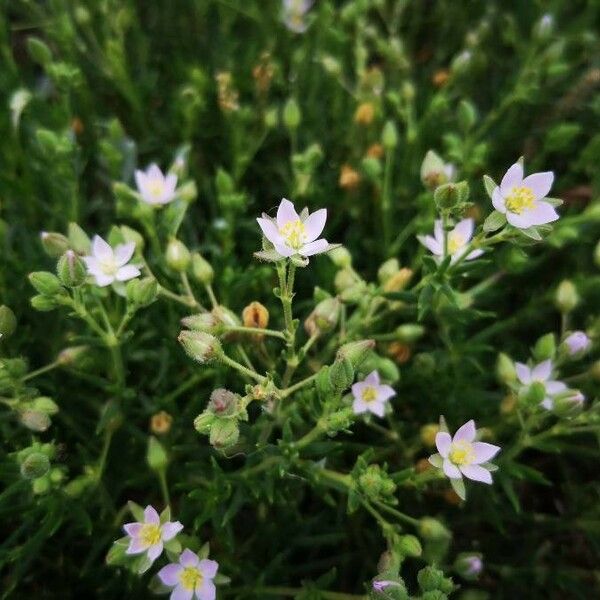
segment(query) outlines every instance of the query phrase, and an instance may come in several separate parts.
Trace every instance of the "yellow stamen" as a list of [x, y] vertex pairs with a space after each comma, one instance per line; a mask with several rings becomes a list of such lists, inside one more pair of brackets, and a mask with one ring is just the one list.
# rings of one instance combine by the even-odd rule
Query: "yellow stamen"
[[303, 222], [299, 219], [287, 222], [280, 230], [280, 233], [285, 240], [288, 246], [296, 250], [300, 249], [304, 245], [306, 238], [306, 229]]
[[535, 201], [535, 195], [529, 187], [522, 186], [520, 187], [514, 187], [506, 199], [505, 204], [507, 210], [513, 213], [521, 214], [525, 211], [530, 210], [534, 207]]
[[107, 275], [115, 275], [118, 270], [118, 267], [114, 259], [109, 259], [107, 260], [100, 260], [99, 265], [102, 272]]
[[448, 236], [448, 253], [453, 254], [465, 245], [466, 241], [463, 236], [455, 232], [451, 232]]
[[456, 465], [470, 465], [475, 459], [475, 454], [471, 443], [465, 440], [460, 440], [460, 441], [452, 443], [450, 452], [448, 456], [451, 462]]
[[368, 403], [369, 402], [375, 401], [377, 398], [377, 392], [375, 388], [371, 386], [368, 386], [363, 390], [362, 395], [362, 400]]
[[164, 189], [164, 185], [162, 181], [154, 181], [150, 183], [149, 188], [149, 193], [154, 197], [160, 197], [163, 193]]
[[149, 546], [154, 545], [161, 541], [161, 533], [160, 526], [156, 524], [150, 524], [148, 523], [143, 525], [140, 534], [140, 538], [143, 542]]
[[181, 572], [179, 576], [180, 582], [183, 587], [188, 590], [195, 590], [197, 586], [201, 585], [203, 580], [203, 576], [201, 572], [195, 567], [185, 567]]

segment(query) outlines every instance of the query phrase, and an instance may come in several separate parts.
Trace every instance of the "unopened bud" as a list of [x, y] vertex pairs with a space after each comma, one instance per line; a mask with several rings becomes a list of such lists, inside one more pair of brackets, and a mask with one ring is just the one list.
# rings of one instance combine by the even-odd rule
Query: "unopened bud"
[[149, 467], [157, 472], [164, 471], [168, 463], [168, 456], [162, 444], [153, 436], [149, 436], [148, 441], [147, 454], [146, 456]]
[[15, 331], [17, 326], [17, 321], [13, 311], [6, 305], [2, 305], [0, 308], [0, 333], [3, 338], [7, 338], [11, 336]]
[[467, 580], [476, 580], [482, 571], [483, 569], [483, 563], [481, 554], [477, 553], [461, 553], [456, 558], [454, 565], [454, 570], [463, 578]]
[[396, 334], [397, 338], [400, 342], [407, 343], [414, 343], [424, 335], [425, 331], [424, 327], [415, 323], [410, 323], [401, 325], [396, 329]]
[[57, 275], [64, 286], [73, 288], [82, 285], [86, 279], [87, 271], [85, 264], [77, 254], [72, 250], [67, 250], [58, 261], [57, 266]]
[[283, 114], [283, 120], [284, 124], [289, 130], [293, 130], [297, 129], [301, 121], [301, 114], [299, 106], [294, 98], [290, 98], [286, 103], [284, 107]]
[[157, 298], [158, 292], [158, 281], [152, 277], [146, 277], [141, 279], [136, 278], [129, 281], [126, 286], [126, 295], [128, 300], [133, 304], [140, 307], [148, 306]]
[[48, 232], [42, 231], [40, 235], [41, 242], [46, 254], [53, 258], [57, 258], [63, 255], [70, 247], [69, 240], [62, 234], [54, 232]]
[[417, 577], [419, 586], [423, 592], [436, 591], [440, 588], [444, 579], [444, 575], [442, 571], [432, 566], [427, 566], [419, 571]]
[[209, 411], [218, 416], [232, 416], [237, 412], [238, 406], [238, 396], [232, 392], [224, 388], [219, 388], [214, 390], [211, 394], [208, 406]]
[[561, 346], [561, 348], [570, 356], [580, 356], [586, 352], [591, 346], [591, 339], [582, 331], [575, 331], [566, 337]]
[[205, 434], [209, 434], [211, 427], [215, 420], [215, 416], [211, 413], [206, 411], [198, 415], [194, 420], [194, 427], [198, 433]]
[[192, 277], [200, 283], [206, 285], [211, 284], [214, 278], [214, 270], [210, 263], [198, 252], [194, 252], [192, 255]]
[[29, 274], [28, 278], [31, 284], [39, 294], [51, 296], [62, 291], [63, 289], [60, 280], [53, 274], [49, 272], [34, 272]]
[[403, 535], [400, 540], [397, 546], [398, 550], [403, 556], [412, 557], [417, 557], [421, 556], [422, 552], [422, 548], [420, 543], [417, 537], [413, 535]]
[[253, 301], [242, 310], [242, 322], [245, 327], [259, 328], [263, 329], [267, 328], [269, 321], [269, 311], [264, 305], [257, 301]]
[[20, 468], [21, 476], [26, 479], [32, 480], [42, 477], [48, 473], [50, 469], [50, 460], [46, 454], [39, 452], [32, 452], [22, 461]]
[[200, 331], [182, 331], [179, 335], [178, 340], [182, 345], [187, 354], [193, 359], [202, 364], [209, 362], [213, 360], [222, 353], [221, 345], [218, 339], [208, 333]]
[[334, 265], [341, 269], [346, 268], [351, 266], [352, 262], [352, 258], [350, 253], [344, 246], [340, 246], [328, 252], [327, 255]]
[[395, 125], [392, 121], [388, 121], [385, 125], [382, 134], [382, 144], [386, 150], [392, 150], [397, 146], [398, 142], [398, 135], [397, 130]]
[[163, 435], [169, 432], [172, 426], [173, 418], [170, 414], [165, 411], [160, 411], [152, 416], [150, 422], [150, 429], [153, 434], [159, 435]]
[[575, 285], [569, 280], [563, 280], [558, 287], [555, 294], [555, 304], [560, 312], [566, 314], [571, 312], [579, 303], [579, 296]]
[[339, 349], [336, 356], [336, 360], [348, 359], [353, 367], [356, 368], [365, 360], [370, 352], [375, 346], [375, 341], [371, 339], [366, 339], [345, 344], [341, 347]]
[[407, 287], [410, 282], [412, 278], [414, 273], [412, 269], [404, 267], [402, 268], [396, 273], [386, 281], [383, 287], [384, 292], [390, 293], [393, 292], [398, 292], [403, 290]]
[[30, 300], [31, 306], [36, 310], [41, 312], [45, 312], [53, 310], [59, 306], [59, 304], [55, 297], [42, 295], [35, 295]]
[[574, 389], [561, 394], [554, 398], [553, 403], [554, 401], [553, 411], [560, 416], [573, 416], [578, 413], [583, 409], [586, 400], [584, 395], [578, 390]]
[[305, 320], [305, 329], [310, 336], [330, 331], [335, 327], [338, 321], [341, 308], [341, 303], [336, 297], [331, 298], [327, 298], [319, 302], [309, 317]]
[[35, 398], [32, 402], [31, 407], [34, 411], [38, 411], [47, 415], [51, 416], [58, 413], [59, 409], [57, 404], [49, 397], [42, 396]]
[[538, 339], [533, 350], [533, 356], [537, 362], [541, 362], [545, 360], [553, 358], [556, 350], [556, 343], [554, 334], [550, 333], [543, 336]]
[[179, 240], [173, 238], [168, 243], [165, 255], [165, 259], [168, 267], [178, 272], [185, 272], [190, 264], [191, 259], [191, 255], [187, 247]]
[[448, 183], [454, 175], [454, 169], [452, 165], [446, 164], [438, 154], [431, 150], [429, 150], [426, 155], [421, 166], [420, 174], [423, 185], [433, 192], [438, 186]]
[[435, 447], [435, 439], [437, 434], [440, 430], [439, 424], [435, 423], [430, 423], [421, 427], [420, 432], [420, 438], [424, 445], [428, 447]]
[[239, 427], [237, 422], [232, 419], [218, 419], [213, 424], [210, 431], [210, 442], [216, 449], [225, 449], [235, 444], [239, 438]]
[[430, 517], [423, 517], [419, 523], [419, 532], [422, 538], [426, 540], [438, 541], [450, 539], [451, 535], [450, 531], [439, 521]]
[[470, 193], [468, 183], [465, 181], [455, 183], [446, 183], [436, 188], [434, 194], [434, 199], [436, 204], [439, 209], [444, 210], [453, 208], [458, 205], [467, 201]]
[[50, 418], [46, 413], [39, 411], [29, 409], [23, 410], [20, 415], [20, 421], [24, 426], [32, 431], [41, 432], [46, 431], [49, 427], [51, 423]]
[[90, 347], [83, 345], [79, 346], [75, 346], [66, 348], [61, 351], [58, 355], [56, 361], [62, 366], [72, 366], [76, 364], [88, 351]]
[[394, 258], [390, 258], [381, 265], [378, 270], [378, 278], [381, 284], [384, 284], [400, 270], [400, 265], [398, 259]]
[[499, 353], [496, 363], [496, 375], [500, 383], [507, 385], [509, 385], [516, 382], [517, 377], [514, 363], [510, 357], [504, 353]]
[[203, 331], [209, 333], [217, 334], [222, 327], [221, 321], [212, 313], [200, 313], [200, 314], [188, 316], [180, 320], [183, 326], [189, 329], [197, 331]]
[[354, 369], [352, 363], [348, 358], [344, 357], [345, 358], [338, 358], [329, 369], [329, 377], [331, 384], [337, 392], [341, 393], [351, 385], [354, 379]]

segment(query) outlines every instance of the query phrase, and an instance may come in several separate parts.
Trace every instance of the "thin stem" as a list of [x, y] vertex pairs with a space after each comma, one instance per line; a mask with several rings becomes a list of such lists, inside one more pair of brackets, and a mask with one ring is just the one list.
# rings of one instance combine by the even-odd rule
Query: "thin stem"
[[229, 366], [233, 368], [252, 379], [256, 380], [260, 383], [265, 383], [267, 380], [267, 378], [253, 371], [224, 354], [222, 354], [219, 358], [222, 362]]
[[206, 283], [208, 284], [205, 284], [205, 288], [210, 300], [212, 307], [215, 308], [219, 305], [215, 294], [212, 286], [210, 283]]
[[99, 460], [98, 465], [96, 476], [96, 481], [100, 481], [102, 477], [105, 468], [110, 447], [113, 435], [113, 430], [110, 429], [105, 432], [103, 445]]
[[165, 506], [170, 506], [170, 498], [169, 491], [167, 483], [166, 474], [166, 469], [162, 468], [157, 473], [159, 481], [162, 495]]
[[21, 380], [23, 382], [27, 381], [52, 370], [60, 366], [60, 361], [56, 360], [36, 370], [30, 372], [24, 376]]
[[198, 308], [202, 311], [207, 311], [196, 300], [192, 299], [188, 296], [181, 296], [176, 294], [164, 287], [160, 286], [159, 289], [159, 294], [174, 301], [184, 305], [189, 308]]
[[246, 333], [254, 335], [262, 335], [274, 337], [284, 340], [286, 340], [286, 336], [282, 332], [270, 329], [256, 328], [252, 327], [238, 326], [226, 326], [226, 331], [229, 332], [242, 333]]

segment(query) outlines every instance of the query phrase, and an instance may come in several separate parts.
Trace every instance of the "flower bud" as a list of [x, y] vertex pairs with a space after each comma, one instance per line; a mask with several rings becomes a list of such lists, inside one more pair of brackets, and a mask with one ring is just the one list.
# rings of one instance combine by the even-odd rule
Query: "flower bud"
[[81, 345], [77, 346], [68, 347], [62, 350], [58, 355], [56, 361], [62, 366], [72, 366], [76, 365], [81, 358], [89, 351], [89, 346]]
[[352, 258], [350, 252], [343, 246], [335, 248], [327, 253], [328, 256], [335, 266], [341, 269], [346, 268], [351, 266], [352, 262]]
[[399, 261], [395, 258], [390, 258], [381, 265], [378, 270], [378, 278], [381, 284], [384, 284], [400, 270]]
[[470, 194], [468, 183], [465, 181], [455, 183], [446, 183], [436, 188], [434, 192], [434, 199], [437, 206], [440, 210], [445, 210], [453, 208], [462, 203], [466, 202]]
[[370, 102], [364, 102], [359, 104], [354, 114], [354, 121], [356, 124], [366, 126], [371, 124], [375, 116], [375, 109], [374, 105]]
[[165, 411], [160, 411], [152, 416], [150, 422], [150, 429], [153, 434], [159, 435], [163, 435], [169, 432], [172, 426], [173, 418], [170, 414]]
[[269, 325], [269, 312], [267, 308], [258, 301], [253, 301], [242, 310], [242, 322], [245, 327], [248, 327], [264, 329]]
[[533, 356], [537, 362], [541, 362], [545, 360], [553, 358], [556, 350], [556, 343], [554, 334], [550, 333], [543, 336], [538, 339], [533, 350]]
[[353, 368], [357, 368], [367, 357], [369, 353], [375, 346], [375, 341], [370, 339], [366, 339], [348, 343], [339, 348], [336, 356], [336, 360], [341, 360], [348, 359]]
[[382, 144], [386, 150], [392, 150], [397, 146], [398, 142], [398, 137], [397, 130], [395, 124], [391, 121], [387, 121], [383, 129], [382, 136]]
[[591, 339], [582, 331], [575, 331], [566, 337], [561, 346], [561, 350], [572, 357], [582, 355], [591, 347]]
[[187, 354], [193, 359], [202, 364], [212, 361], [222, 353], [221, 345], [218, 339], [208, 333], [201, 331], [182, 331], [179, 335], [178, 340], [182, 345]]
[[443, 571], [431, 566], [427, 566], [419, 571], [417, 577], [419, 586], [423, 592], [434, 591], [438, 590], [442, 585], [445, 578], [443, 572]]
[[439, 186], [447, 183], [452, 179], [454, 168], [450, 165], [445, 164], [441, 157], [430, 149], [426, 154], [422, 164], [420, 172], [421, 180], [425, 187], [432, 191]]
[[63, 255], [70, 247], [69, 240], [64, 235], [54, 232], [48, 232], [42, 231], [40, 235], [41, 242], [46, 254], [53, 258], [57, 258]]
[[555, 304], [560, 312], [566, 314], [571, 312], [579, 303], [579, 296], [575, 285], [569, 280], [563, 280], [558, 287], [555, 294]]
[[435, 439], [437, 434], [440, 430], [439, 424], [435, 423], [430, 423], [421, 427], [420, 432], [420, 438], [424, 445], [428, 447], [435, 447]]
[[351, 361], [346, 357], [339, 358], [339, 352], [338, 357], [329, 370], [329, 379], [331, 384], [338, 393], [341, 393], [351, 385], [354, 379], [354, 369]]
[[147, 277], [140, 279], [131, 279], [126, 286], [126, 295], [128, 300], [133, 304], [140, 307], [148, 306], [155, 300], [158, 294], [158, 281], [153, 277]]
[[209, 333], [217, 334], [222, 328], [222, 324], [218, 318], [212, 313], [200, 313], [200, 314], [188, 316], [180, 320], [183, 326], [189, 329], [197, 331], [203, 331]]
[[232, 419], [217, 419], [212, 425], [210, 432], [210, 442], [216, 449], [225, 449], [235, 444], [239, 438], [239, 427], [237, 422]]
[[383, 169], [381, 161], [378, 158], [366, 156], [361, 161], [361, 168], [363, 172], [369, 180], [374, 181], [378, 181], [381, 175]]
[[290, 98], [286, 103], [283, 110], [283, 122], [286, 128], [290, 130], [293, 130], [297, 129], [301, 121], [301, 114], [299, 106], [294, 98]]
[[191, 255], [184, 243], [174, 238], [168, 243], [165, 255], [165, 259], [168, 267], [178, 272], [185, 272], [190, 264], [191, 259]]
[[403, 535], [400, 539], [397, 548], [400, 553], [404, 556], [409, 557], [420, 557], [422, 553], [422, 548], [420, 543], [417, 537], [413, 535]]
[[554, 398], [554, 402], [553, 411], [560, 416], [573, 416], [583, 409], [585, 402], [585, 397], [579, 390], [573, 389], [575, 390], [569, 390]]
[[51, 423], [50, 418], [46, 413], [30, 409], [23, 410], [20, 415], [20, 421], [24, 426], [32, 431], [41, 432], [45, 431], [49, 428]]
[[396, 273], [386, 281], [383, 287], [384, 292], [390, 293], [391, 292], [396, 292], [404, 290], [408, 285], [412, 278], [414, 273], [412, 269], [404, 267], [402, 268]]
[[516, 370], [514, 363], [510, 357], [504, 353], [499, 353], [496, 363], [496, 375], [499, 382], [509, 386], [517, 380]]
[[341, 303], [336, 297], [327, 298], [319, 302], [305, 322], [305, 329], [310, 336], [330, 331], [335, 327], [338, 321], [341, 308]]
[[207, 409], [217, 416], [232, 416], [238, 411], [238, 396], [232, 392], [224, 388], [217, 388], [211, 394]]
[[77, 287], [83, 284], [86, 278], [87, 272], [86, 266], [79, 256], [72, 250], [67, 250], [58, 261], [57, 266], [57, 275], [64, 286], [72, 288]]
[[143, 251], [145, 244], [145, 240], [143, 236], [136, 230], [125, 225], [121, 225], [119, 229], [123, 238], [126, 243], [133, 242], [137, 251], [141, 253]]
[[210, 263], [198, 252], [194, 252], [192, 255], [192, 275], [196, 281], [202, 284], [207, 285], [211, 284], [214, 278], [214, 270]]
[[430, 517], [423, 517], [419, 523], [419, 532], [422, 538], [426, 540], [437, 541], [446, 540], [451, 538], [451, 532], [439, 521]]
[[149, 467], [153, 470], [159, 472], [164, 471], [168, 463], [168, 457], [166, 451], [160, 442], [153, 436], [149, 436], [148, 441], [147, 453], [146, 456]]
[[37, 295], [30, 298], [30, 303], [32, 307], [36, 310], [41, 312], [45, 312], [53, 310], [59, 306], [59, 304], [54, 297], [41, 295]]
[[31, 407], [34, 411], [38, 411], [47, 415], [51, 416], [58, 413], [59, 409], [57, 404], [49, 397], [42, 396], [35, 398], [32, 402]]
[[551, 35], [553, 31], [554, 27], [554, 16], [546, 12], [539, 20], [534, 27], [534, 35], [540, 40], [544, 40], [548, 39]]
[[42, 477], [48, 473], [50, 469], [50, 461], [47, 455], [41, 452], [33, 452], [25, 458], [21, 464], [20, 469], [21, 476], [25, 479], [29, 479], [30, 480]]
[[423, 336], [425, 332], [425, 328], [423, 326], [413, 323], [400, 325], [396, 330], [396, 334], [397, 338], [400, 342], [409, 343], [414, 343]]
[[483, 564], [481, 554], [477, 553], [461, 553], [456, 558], [454, 565], [454, 570], [462, 577], [467, 580], [476, 580], [482, 571], [483, 569]]
[[195, 418], [193, 423], [195, 428], [198, 433], [205, 434], [209, 433], [213, 423], [215, 422], [215, 415], [206, 411], [199, 415]]
[[29, 274], [28, 278], [31, 284], [39, 294], [51, 296], [62, 291], [62, 286], [59, 279], [53, 274], [49, 272], [34, 272]]
[[0, 334], [3, 338], [7, 338], [11, 336], [15, 331], [17, 326], [17, 321], [13, 311], [6, 305], [2, 305], [0, 308]]
[[389, 344], [386, 351], [398, 365], [406, 364], [410, 359], [412, 354], [412, 350], [409, 345], [398, 342], [393, 342]]
[[50, 488], [51, 483], [48, 477], [44, 476], [33, 480], [32, 483], [32, 490], [35, 495], [40, 495], [46, 493]]

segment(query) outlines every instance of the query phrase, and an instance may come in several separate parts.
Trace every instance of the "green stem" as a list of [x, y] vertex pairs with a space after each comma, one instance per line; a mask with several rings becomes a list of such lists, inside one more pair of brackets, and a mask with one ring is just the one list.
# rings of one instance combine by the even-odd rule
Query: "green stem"
[[318, 376], [318, 372], [312, 375], [283, 390], [281, 392], [281, 399], [285, 398], [291, 395], [300, 389], [312, 383]]
[[227, 332], [246, 333], [256, 335], [262, 335], [274, 337], [284, 340], [286, 340], [286, 336], [282, 332], [270, 329], [256, 328], [252, 327], [238, 326], [226, 326], [225, 328]]
[[165, 506], [170, 506], [170, 498], [169, 491], [167, 483], [166, 474], [166, 469], [162, 469], [157, 472], [160, 485], [162, 495]]
[[30, 372], [24, 376], [21, 380], [23, 382], [27, 381], [36, 377], [57, 368], [61, 363], [57, 360], [36, 370]]
[[212, 285], [209, 283], [204, 286], [209, 297], [212, 307], [215, 308], [219, 305], [215, 294]]
[[223, 363], [233, 368], [239, 372], [260, 383], [264, 383], [268, 380], [266, 377], [261, 375], [239, 363], [233, 359], [222, 353], [219, 358]]

